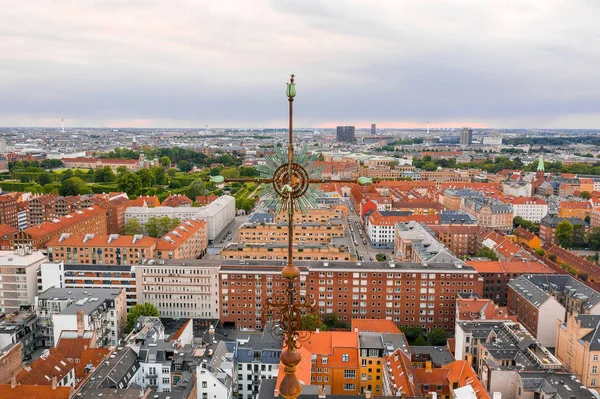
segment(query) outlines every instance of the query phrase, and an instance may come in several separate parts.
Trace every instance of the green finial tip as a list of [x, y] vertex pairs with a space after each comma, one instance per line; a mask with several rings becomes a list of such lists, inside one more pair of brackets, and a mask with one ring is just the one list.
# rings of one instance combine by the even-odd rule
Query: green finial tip
[[286, 96], [291, 99], [295, 97], [296, 93], [294, 79], [294, 74], [292, 74], [290, 78], [290, 83], [286, 83], [287, 86], [286, 91]]

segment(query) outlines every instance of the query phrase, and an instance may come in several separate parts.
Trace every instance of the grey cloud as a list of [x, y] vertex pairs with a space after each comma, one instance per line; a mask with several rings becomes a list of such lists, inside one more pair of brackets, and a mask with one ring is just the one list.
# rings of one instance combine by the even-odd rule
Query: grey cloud
[[57, 3], [37, 1], [5, 3], [0, 20], [0, 117], [1, 125], [66, 116], [82, 124], [109, 124], [119, 120], [139, 119], [225, 126], [285, 125], [284, 83], [290, 71], [298, 74], [298, 123], [305, 126], [348, 121], [421, 122], [425, 120], [454, 121], [464, 120], [512, 127], [580, 120], [584, 125], [600, 124], [600, 93], [595, 82], [600, 81], [600, 29], [594, 19], [600, 8], [594, 1], [525, 0], [501, 2], [474, 0], [373, 1], [329, 0], [274, 0], [199, 2], [190, 0], [154, 1], [125, 0], [113, 1], [67, 0]]

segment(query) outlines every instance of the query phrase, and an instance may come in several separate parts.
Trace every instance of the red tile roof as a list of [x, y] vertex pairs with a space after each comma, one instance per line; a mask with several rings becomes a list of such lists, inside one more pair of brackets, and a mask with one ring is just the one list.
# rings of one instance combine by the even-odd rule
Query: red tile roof
[[61, 237], [55, 237], [46, 244], [47, 247], [54, 246], [77, 247], [91, 247], [96, 248], [119, 247], [151, 247], [157, 244], [158, 239], [147, 236], [135, 239], [135, 236], [117, 235], [119, 234], [107, 235], [85, 234], [81, 233], [77, 234], [64, 233]]
[[79, 362], [76, 366], [75, 374], [77, 378], [83, 378], [85, 375], [85, 367], [91, 364], [93, 367], [97, 367], [105, 358], [110, 352], [108, 348], [89, 348], [82, 351]]
[[172, 194], [167, 197], [161, 204], [161, 206], [173, 207], [177, 207], [185, 205], [192, 205], [192, 200], [190, 199], [185, 195], [177, 194], [178, 195]]
[[393, 333], [400, 333], [400, 330], [395, 323], [390, 320], [382, 319], [352, 319], [351, 328], [352, 331], [356, 331], [357, 328], [359, 332]]
[[40, 237], [75, 224], [100, 214], [105, 214], [105, 210], [98, 206], [93, 206], [91, 207], [82, 209], [60, 218], [53, 221], [45, 222], [41, 224], [24, 230], [24, 232], [33, 237]]
[[515, 198], [511, 198], [509, 202], [514, 205], [548, 205], [545, 201], [540, 198], [536, 197], [513, 197]]
[[62, 380], [74, 367], [74, 364], [69, 362], [67, 358], [60, 353], [56, 348], [50, 348], [47, 356], [43, 356], [37, 359], [31, 364], [29, 368], [26, 368], [17, 375], [17, 383], [24, 385], [52, 385], [52, 377], [56, 377], [58, 381]]
[[157, 243], [156, 250], [165, 250], [178, 248], [180, 246], [188, 239], [197, 232], [202, 229], [206, 229], [206, 221], [202, 220], [187, 220], [163, 236]]
[[17, 233], [18, 231], [19, 230], [13, 227], [5, 224], [0, 224], [0, 237], [5, 237], [13, 235]]
[[10, 384], [0, 384], [0, 398], [5, 399], [27, 399], [31, 398], [48, 399], [69, 399], [71, 395], [71, 387], [57, 387], [53, 390], [51, 386], [27, 385], [18, 385], [13, 389]]
[[466, 264], [473, 267], [480, 273], [492, 273], [525, 274], [553, 274], [555, 270], [537, 261], [528, 261], [524, 262], [520, 261], [488, 261], [468, 260]]
[[592, 207], [590, 202], [586, 201], [585, 202], [581, 201], [563, 201], [559, 203], [559, 208], [566, 209], [589, 209]]
[[75, 331], [71, 331], [63, 330], [59, 339], [58, 344], [56, 348], [65, 358], [71, 359], [80, 358], [83, 351], [88, 348], [94, 346], [95, 334], [86, 334], [86, 338], [82, 337], [75, 337], [71, 338], [68, 333], [77, 332]]

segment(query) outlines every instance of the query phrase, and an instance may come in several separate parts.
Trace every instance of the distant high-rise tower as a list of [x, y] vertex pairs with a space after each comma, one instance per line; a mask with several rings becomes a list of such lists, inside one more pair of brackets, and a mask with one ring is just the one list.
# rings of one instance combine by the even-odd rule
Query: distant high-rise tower
[[356, 141], [355, 134], [355, 126], [337, 126], [337, 135], [336, 137], [338, 142], [354, 142]]
[[371, 135], [376, 135], [376, 124], [371, 124]]
[[65, 132], [64, 123], [64, 118], [61, 118], [61, 131], [64, 132]]
[[464, 127], [461, 132], [460, 143], [460, 145], [471, 145], [472, 143], [472, 129], [468, 127]]

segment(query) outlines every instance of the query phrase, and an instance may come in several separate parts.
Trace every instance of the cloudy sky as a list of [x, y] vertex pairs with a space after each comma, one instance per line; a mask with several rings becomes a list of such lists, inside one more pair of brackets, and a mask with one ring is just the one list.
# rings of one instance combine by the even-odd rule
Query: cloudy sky
[[600, 128], [600, 2], [596, 0], [337, 0], [0, 0], [0, 126], [58, 126], [63, 116], [68, 126], [120, 127], [276, 127], [286, 125], [285, 82], [292, 71], [297, 77], [296, 113], [298, 126], [325, 127], [346, 124], [366, 125], [374, 122], [383, 127], [423, 127], [428, 119], [433, 126], [544, 127]]

